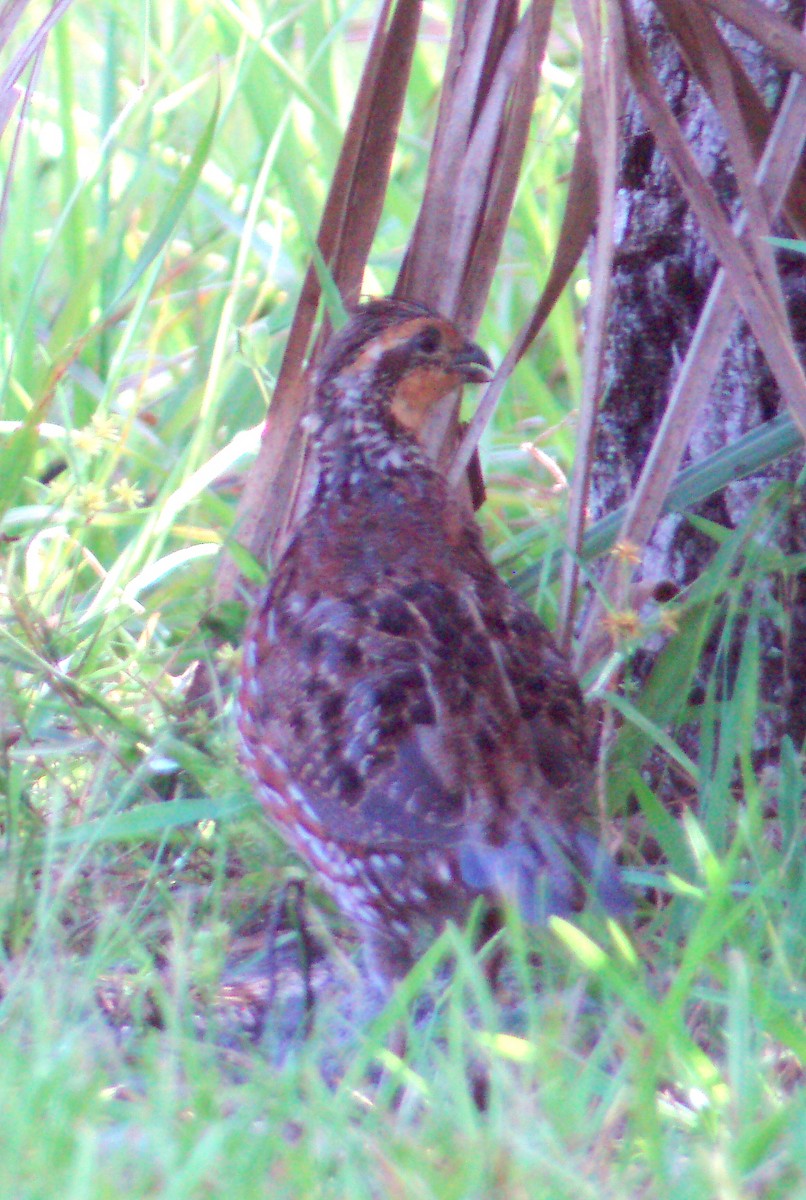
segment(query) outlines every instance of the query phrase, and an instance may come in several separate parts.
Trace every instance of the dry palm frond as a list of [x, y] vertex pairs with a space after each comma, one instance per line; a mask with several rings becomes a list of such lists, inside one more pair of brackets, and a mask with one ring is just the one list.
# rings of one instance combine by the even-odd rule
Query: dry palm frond
[[566, 557], [561, 605], [561, 641], [566, 652], [570, 646], [577, 581], [578, 559], [582, 546], [592, 470], [598, 403], [603, 385], [613, 250], [614, 217], [619, 157], [618, 127], [621, 111], [618, 81], [623, 78], [622, 46], [614, 39], [605, 51], [596, 0], [575, 0], [574, 9], [583, 39], [583, 57], [586, 110], [592, 120], [591, 143], [595, 150], [598, 204], [598, 234], [592, 281], [588, 326], [583, 358], [584, 382], [580, 405], [577, 448], [573, 484], [569, 499], [568, 534], [572, 554]]
[[[796, 73], [806, 71], [806, 51], [801, 34], [754, 0], [657, 0], [657, 5], [688, 66], [704, 86], [721, 119], [743, 209], [731, 225], [687, 145], [654, 72], [630, 0], [610, 0], [607, 38], [597, 0], [578, 0], [574, 7], [582, 38], [585, 75], [582, 119], [561, 236], [544, 292], [527, 324], [517, 335], [457, 449], [456, 407], [448, 407], [443, 424], [434, 429], [431, 451], [459, 487], [506, 379], [541, 327], [581, 255], [598, 218], [598, 234], [592, 300], [586, 325], [585, 384], [569, 532], [571, 549], [580, 552], [607, 326], [610, 247], [623, 81], [635, 92], [656, 143], [678, 178], [721, 266], [619, 536], [640, 549], [647, 541], [678, 470], [699, 407], [706, 397], [738, 310], [744, 312], [761, 345], [797, 424], [806, 430], [806, 380], [793, 345], [775, 264], [767, 239], [775, 215], [785, 210], [796, 230], [806, 227], [806, 176], [799, 165], [805, 127], [800, 76], [794, 77], [783, 108], [775, 120], [716, 26], [712, 9], [746, 31]], [[522, 163], [552, 14], [551, 3], [532, 3], [521, 13], [516, 0], [465, 0], [457, 5], [422, 207], [395, 287], [398, 295], [423, 300], [447, 312], [470, 334], [478, 324], [498, 258]], [[338, 291], [348, 302], [357, 296], [384, 195], [420, 18], [420, 0], [384, 0], [379, 10], [353, 112], [319, 232], [317, 247]], [[312, 266], [302, 287], [260, 454], [246, 484], [235, 524], [238, 540], [259, 557], [280, 549], [305, 498], [306, 480], [300, 418], [306, 395], [305, 363], [316, 362], [311, 340], [321, 293], [320, 277]], [[238, 575], [231, 560], [222, 561], [217, 590], [221, 599], [234, 595]], [[564, 591], [564, 629], [571, 629], [575, 578], [570, 573]], [[605, 575], [604, 596], [616, 601], [616, 575]], [[588, 621], [589, 632], [601, 611], [597, 603]]]
[[[777, 118], [758, 114], [759, 99], [721, 40], [706, 8], [699, 5], [680, 5], [678, 0], [658, 0], [658, 5], [720, 116], [728, 155], [743, 205], [731, 226], [683, 136], [663, 94], [628, 0], [619, 0], [617, 25], [624, 39], [628, 74], [646, 121], [685, 194], [720, 265], [663, 416], [629, 502], [618, 540], [636, 547], [639, 555], [649, 540], [674, 481], [696, 421], [705, 403], [739, 311], [743, 312], [764, 353], [794, 420], [806, 437], [806, 381], [792, 337], [776, 267], [768, 240], [773, 220], [784, 208], [797, 229], [803, 223], [803, 156], [806, 139], [806, 78], [793, 74]], [[606, 570], [601, 589], [589, 606], [577, 656], [580, 668], [589, 666], [601, 650], [599, 628], [606, 602], [618, 610], [631, 585], [631, 574], [615, 561]], [[770, 17], [765, 44], [773, 40], [779, 18]], [[789, 39], [804, 41], [787, 25]]]
[[[394, 293], [428, 303], [449, 314], [469, 335], [477, 328], [495, 269], [522, 164], [551, 20], [551, 5], [531, 4], [519, 18], [515, 0], [479, 0], [459, 6], [447, 55], [445, 77], [421, 209]], [[401, 0], [381, 7], [318, 237], [318, 249], [342, 297], [348, 301], [356, 299], [385, 189], [417, 32], [421, 3]], [[259, 558], [281, 548], [307, 490], [300, 419], [308, 386], [304, 367], [322, 288], [313, 266], [305, 279], [268, 418], [262, 448], [246, 483], [236, 519], [237, 539]], [[497, 391], [537, 331], [578, 260], [594, 221], [586, 185], [573, 187], [572, 217], [546, 291], [551, 295], [498, 372]], [[442, 424], [434, 424], [431, 452], [446, 465], [456, 446], [456, 410], [449, 406]], [[237, 582], [236, 565], [225, 557], [218, 576], [218, 598], [233, 596]], [[582, 138], [573, 179], [580, 181], [588, 171], [589, 142]], [[474, 441], [466, 443], [458, 479], [474, 453]], [[308, 360], [309, 368], [316, 360], [316, 347]]]
[[[400, 0], [393, 12], [392, 0], [383, 0], [370, 41], [365, 66], [323, 214], [317, 240], [318, 249], [342, 297], [356, 299], [385, 194], [421, 12], [421, 0]], [[322, 289], [314, 264], [310, 265], [302, 286], [265, 427], [260, 452], [246, 480], [236, 518], [236, 538], [259, 559], [282, 544], [303, 468], [304, 442], [300, 421], [305, 400], [305, 366]], [[223, 600], [235, 594], [238, 576], [234, 560], [223, 555], [217, 578], [218, 597]]]

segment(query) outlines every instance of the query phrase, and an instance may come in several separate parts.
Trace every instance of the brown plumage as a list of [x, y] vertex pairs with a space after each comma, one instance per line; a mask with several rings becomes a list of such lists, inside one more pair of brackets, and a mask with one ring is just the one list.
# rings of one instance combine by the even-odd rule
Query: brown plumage
[[624, 894], [611, 865], [579, 822], [590, 793], [591, 758], [581, 694], [572, 673], [543, 624], [495, 572], [474, 521], [454, 499], [416, 440], [436, 401], [463, 382], [486, 380], [492, 367], [486, 355], [445, 320], [417, 304], [388, 300], [365, 303], [332, 339], [319, 367], [309, 424], [320, 467], [316, 493], [253, 616], [246, 638], [238, 718], [247, 762], [266, 810], [291, 845], [312, 865], [342, 911], [361, 929], [373, 976], [386, 983], [408, 970], [419, 945], [418, 933], [436, 930], [449, 918], [462, 921], [477, 894], [517, 902], [527, 920], [578, 909], [585, 899], [583, 877], [594, 878], [601, 898], [614, 911], [624, 906]]

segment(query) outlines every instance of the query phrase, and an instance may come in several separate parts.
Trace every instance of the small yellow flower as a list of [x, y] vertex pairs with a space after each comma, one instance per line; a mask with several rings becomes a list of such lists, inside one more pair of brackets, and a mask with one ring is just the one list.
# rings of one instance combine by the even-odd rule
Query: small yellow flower
[[233, 673], [239, 669], [241, 654], [240, 648], [235, 647], [225, 642], [215, 650], [215, 659], [220, 668], [225, 671]]
[[666, 631], [673, 634], [678, 632], [679, 624], [679, 614], [676, 610], [665, 608], [661, 608], [659, 612], [659, 625]]
[[188, 724], [188, 730], [190, 734], [201, 738], [209, 734], [211, 725], [210, 717], [203, 709], [197, 708], [194, 712], [190, 714]]
[[72, 438], [73, 444], [75, 448], [84, 454], [91, 457], [97, 454], [101, 451], [103, 444], [96, 432], [91, 427], [73, 431]]
[[93, 483], [87, 483], [75, 491], [75, 503], [80, 512], [90, 519], [97, 515], [107, 507], [108, 499], [105, 489]]
[[628, 540], [623, 540], [615, 543], [611, 551], [612, 556], [620, 561], [634, 565], [640, 564], [641, 559], [641, 555], [639, 547]]
[[103, 442], [116, 442], [120, 440], [121, 432], [121, 422], [120, 418], [114, 415], [97, 412], [92, 415], [91, 422], [92, 428], [98, 438]]
[[123, 477], [112, 485], [112, 493], [115, 500], [125, 508], [130, 510], [141, 506], [144, 502], [144, 495], [142, 491], [125, 477]]
[[610, 613], [604, 618], [604, 623], [613, 641], [617, 642], [634, 638], [640, 634], [642, 625], [639, 615], [635, 610], [628, 609]]

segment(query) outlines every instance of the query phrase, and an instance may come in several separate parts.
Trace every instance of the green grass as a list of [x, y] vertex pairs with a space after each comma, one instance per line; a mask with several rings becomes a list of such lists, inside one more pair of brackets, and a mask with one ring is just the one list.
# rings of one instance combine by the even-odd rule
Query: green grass
[[[450, 933], [428, 954], [387, 1010], [370, 1019], [342, 1001], [321, 1006], [313, 1032], [278, 1062], [272, 1047], [239, 1040], [216, 999], [236, 948], [264, 921], [270, 895], [295, 866], [257, 810], [239, 770], [229, 694], [221, 694], [217, 721], [185, 712], [182, 693], [193, 663], [214, 654], [225, 668], [237, 652], [212, 634], [209, 613], [215, 554], [233, 532], [234, 480], [250, 459], [280, 355], [366, 44], [358, 36], [373, 8], [343, 3], [76, 4], [52, 39], [13, 164], [13, 122], [0, 143], [2, 175], [13, 169], [0, 276], [0, 522], [3, 544], [0, 601], [0, 1194], [16, 1197], [454, 1197], [806, 1198], [804, 1095], [806, 914], [800, 758], [786, 743], [779, 773], [756, 776], [746, 734], [758, 714], [759, 622], [788, 619], [771, 584], [803, 566], [769, 549], [766, 535], [791, 498], [777, 493], [760, 503], [754, 528], [733, 535], [713, 528], [720, 550], [710, 571], [675, 608], [676, 631], [648, 682], [630, 684], [631, 653], [657, 630], [645, 626], [624, 648], [626, 688], [612, 703], [623, 719], [612, 754], [609, 802], [624, 830], [633, 883], [647, 897], [621, 929], [593, 914], [540, 931], [509, 930], [508, 1003], [494, 999], [466, 938]], [[564, 499], [519, 444], [548, 430], [540, 445], [567, 474], [573, 457], [573, 399], [579, 389], [577, 313], [569, 295], [513, 381], [483, 447], [491, 494], [483, 522], [505, 570], [539, 582], [538, 605], [551, 618], [555, 587], [531, 531], [540, 523], [543, 553], [560, 543]], [[570, 164], [577, 76], [565, 42], [557, 41], [529, 162], [480, 339], [497, 359], [527, 314], [562, 218], [558, 177]], [[420, 193], [444, 47], [434, 40], [419, 48], [394, 175], [366, 283], [371, 292], [391, 287]], [[443, 958], [456, 964], [431, 1017], [414, 1021], [415, 1000]], [[700, 705], [688, 700], [705, 639], [721, 644]], [[404, 1061], [392, 1052], [401, 1023], [408, 1028]], [[472, 1100], [479, 1078], [490, 1090], [484, 1112]], [[672, 810], [648, 779], [674, 786]], [[665, 768], [641, 775], [652, 751]], [[311, 905], [339, 925], [317, 895]]]

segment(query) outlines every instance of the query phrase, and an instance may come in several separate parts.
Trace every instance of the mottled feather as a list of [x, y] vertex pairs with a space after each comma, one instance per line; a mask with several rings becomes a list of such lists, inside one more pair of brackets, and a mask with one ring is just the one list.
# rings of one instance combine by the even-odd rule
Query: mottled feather
[[597, 875], [604, 901], [617, 910], [625, 901], [614, 871], [580, 824], [589, 798], [592, 762], [582, 697], [572, 673], [543, 624], [495, 572], [474, 521], [454, 499], [417, 442], [417, 430], [437, 398], [462, 382], [487, 375], [490, 360], [448, 322], [417, 305], [385, 301], [364, 305], [331, 344], [319, 371], [310, 423], [320, 465], [317, 492], [252, 619], [244, 659], [240, 722], [247, 758], [266, 806], [291, 844], [312, 863], [342, 908], [361, 926], [381, 977], [391, 978], [410, 965], [417, 929], [464, 915], [478, 891], [518, 902], [528, 918], [579, 907], [585, 896], [580, 876]]

